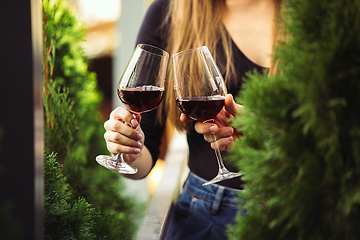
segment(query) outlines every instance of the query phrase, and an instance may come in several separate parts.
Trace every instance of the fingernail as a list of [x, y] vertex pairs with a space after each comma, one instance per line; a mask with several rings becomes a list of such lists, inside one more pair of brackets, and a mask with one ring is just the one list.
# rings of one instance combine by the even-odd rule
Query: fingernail
[[227, 128], [227, 133], [231, 135], [232, 135], [234, 131], [233, 132], [233, 128], [229, 128], [228, 130]]
[[139, 142], [137, 142], [136, 147], [140, 149], [142, 146], [143, 145]]
[[215, 126], [211, 126], [209, 129], [211, 133], [215, 133], [216, 131], [216, 127]]
[[136, 154], [140, 153], [141, 150], [138, 148], [137, 147], [134, 151], [135, 155]]
[[131, 119], [130, 123], [132, 127], [136, 128], [135, 127], [139, 124], [138, 123], [136, 119]]
[[141, 134], [137, 134], [136, 138], [137, 136], [137, 140], [141, 140], [142, 139], [142, 135]]

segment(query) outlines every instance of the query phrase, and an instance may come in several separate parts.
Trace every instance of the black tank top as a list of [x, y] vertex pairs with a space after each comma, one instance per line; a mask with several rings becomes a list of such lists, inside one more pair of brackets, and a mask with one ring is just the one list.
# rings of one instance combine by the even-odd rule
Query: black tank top
[[[189, 154], [188, 165], [190, 170], [199, 176], [207, 180], [214, 178], [218, 171], [218, 166], [214, 150], [211, 148], [209, 143], [204, 140], [203, 135], [198, 134], [193, 128], [187, 132], [187, 140], [189, 148]], [[141, 27], [137, 40], [137, 44], [150, 44], [165, 49], [167, 38], [167, 25], [163, 24], [168, 8], [169, 0], [155, 0], [149, 7]], [[155, 123], [156, 115], [156, 110], [142, 114], [141, 126], [145, 134], [145, 145], [151, 153], [154, 165], [158, 158], [160, 151], [161, 140], [165, 127]], [[227, 84], [228, 92], [234, 96], [238, 96], [240, 90], [246, 73], [255, 69], [261, 72], [264, 68], [254, 63], [245, 56], [232, 40], [233, 61], [235, 66], [237, 79], [233, 81], [228, 81], [233, 84]], [[226, 59], [224, 50], [220, 41], [217, 48], [217, 55], [216, 62], [223, 75], [225, 75], [225, 70], [224, 68]], [[217, 184], [238, 189], [241, 188], [243, 183], [240, 178], [235, 178], [229, 180], [223, 181]], [[231, 171], [238, 171], [240, 170], [225, 161], [229, 152], [221, 152], [224, 159], [225, 166]]]

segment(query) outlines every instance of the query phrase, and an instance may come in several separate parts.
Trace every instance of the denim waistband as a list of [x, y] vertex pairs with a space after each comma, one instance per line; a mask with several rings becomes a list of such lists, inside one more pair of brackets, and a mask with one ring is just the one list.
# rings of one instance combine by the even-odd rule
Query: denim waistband
[[213, 202], [212, 207], [212, 212], [215, 213], [217, 212], [221, 204], [237, 206], [237, 201], [235, 201], [239, 196], [239, 194], [244, 190], [241, 190], [230, 188], [216, 184], [212, 184], [204, 186], [202, 184], [208, 181], [204, 179], [191, 172], [190, 172], [187, 179], [184, 184], [184, 189], [194, 196], [198, 198], [202, 199], [206, 201]]

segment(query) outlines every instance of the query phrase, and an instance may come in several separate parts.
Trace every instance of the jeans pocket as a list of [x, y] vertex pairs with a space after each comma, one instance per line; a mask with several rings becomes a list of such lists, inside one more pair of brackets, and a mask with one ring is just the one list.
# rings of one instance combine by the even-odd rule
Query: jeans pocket
[[194, 203], [195, 201], [196, 203], [196, 198], [186, 191], [184, 191], [180, 196], [176, 204], [176, 210], [184, 214], [189, 216], [191, 215]]
[[195, 207], [197, 199], [191, 195], [191, 194], [186, 191], [184, 191], [180, 196], [176, 204], [175, 210], [171, 224], [170, 228], [176, 228], [176, 230], [174, 229], [172, 230], [178, 232], [182, 232], [182, 230], [187, 228], [188, 225], [193, 217], [193, 214]]

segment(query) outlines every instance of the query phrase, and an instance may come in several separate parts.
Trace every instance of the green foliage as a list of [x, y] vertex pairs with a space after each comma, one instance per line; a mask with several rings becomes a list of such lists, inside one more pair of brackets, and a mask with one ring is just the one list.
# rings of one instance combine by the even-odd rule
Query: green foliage
[[70, 203], [71, 192], [70, 191], [64, 177], [61, 172], [63, 167], [57, 162], [55, 154], [48, 154], [45, 159], [44, 172], [44, 176], [46, 180], [45, 185], [45, 216], [44, 220], [45, 230], [44, 239], [94, 239], [97, 237], [91, 232], [94, 224], [94, 219], [98, 216], [94, 208], [91, 208], [84, 198], [80, 198], [73, 203]]
[[[94, 236], [101, 239], [131, 239], [136, 229], [134, 209], [139, 206], [132, 200], [122, 196], [123, 189], [121, 176], [98, 165], [94, 159], [97, 154], [107, 152], [103, 138], [103, 121], [98, 110], [101, 99], [101, 95], [97, 89], [96, 74], [88, 71], [88, 60], [85, 55], [82, 46], [84, 40], [85, 28], [82, 23], [75, 18], [75, 14], [67, 5], [66, 1], [56, 0], [43, 0], [43, 19], [44, 53], [43, 63], [44, 75], [45, 140], [45, 147], [47, 152], [55, 152], [57, 161], [62, 164], [61, 171], [65, 178], [60, 187], [46, 198], [46, 202], [52, 205], [53, 211], [47, 211], [46, 214], [54, 214], [59, 217], [50, 218], [46, 216], [48, 221], [55, 223], [51, 227], [62, 224], [83, 226], [87, 220], [89, 232], [80, 231], [86, 235], [75, 236], [76, 240]], [[95, 218], [77, 218], [76, 215], [90, 210], [90, 205], [100, 214]], [[44, 230], [54, 238], [52, 227]], [[70, 218], [63, 218], [64, 209], [69, 212]], [[71, 194], [58, 198], [71, 190]], [[52, 175], [47, 175], [46, 182], [50, 180]]]
[[235, 143], [233, 148], [234, 154], [233, 160], [245, 173], [244, 179], [248, 181], [244, 193], [249, 213], [248, 217], [237, 216], [237, 224], [229, 230], [230, 239], [289, 239], [293, 240], [298, 239], [359, 239], [360, 233], [360, 128], [360, 2], [352, 0], [311, 1], [307, 0], [286, 0], [285, 5], [285, 26], [290, 36], [287, 42], [278, 48], [277, 57], [280, 61], [281, 74], [273, 76], [257, 73], [251, 75], [237, 100], [247, 107], [243, 116], [236, 119], [233, 124], [239, 130], [245, 132], [245, 137]]
[[48, 96], [44, 103], [44, 107], [46, 110], [46, 132], [45, 130], [46, 147], [48, 151], [50, 150], [57, 153], [59, 157], [61, 164], [65, 156], [69, 151], [69, 146], [73, 139], [73, 134], [76, 130], [77, 122], [73, 109], [74, 103], [70, 102], [68, 90], [66, 89], [61, 90], [61, 88], [54, 89], [55, 84], [51, 84], [48, 88]]

